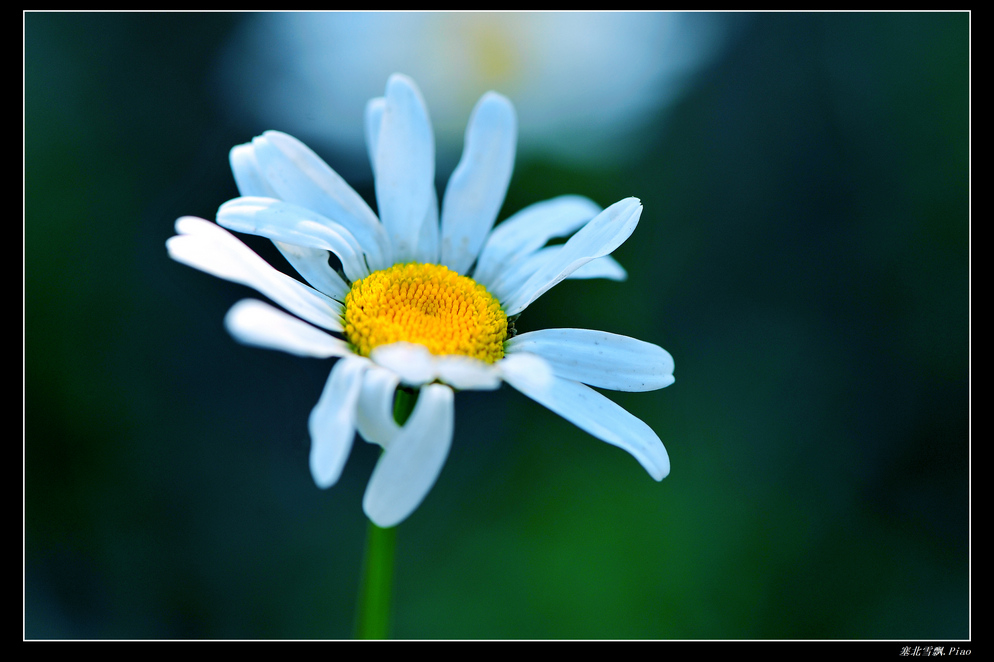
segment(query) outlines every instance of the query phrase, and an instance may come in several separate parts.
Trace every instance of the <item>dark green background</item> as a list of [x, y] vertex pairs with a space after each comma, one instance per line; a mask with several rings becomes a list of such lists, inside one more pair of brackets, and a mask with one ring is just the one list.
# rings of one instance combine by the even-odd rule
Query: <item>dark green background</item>
[[[658, 343], [675, 356], [677, 382], [661, 392], [609, 395], [655, 429], [669, 450], [673, 473], [657, 484], [624, 452], [595, 440], [506, 386], [500, 392], [458, 394], [454, 446], [440, 479], [422, 506], [399, 528], [394, 631], [400, 638], [962, 639], [970, 633], [969, 256], [969, 13], [745, 14], [725, 52], [652, 132], [643, 157], [607, 171], [530, 161], [518, 163], [502, 217], [532, 202], [563, 193], [584, 193], [604, 205], [633, 194], [646, 206], [636, 234], [614, 254], [630, 271], [628, 282], [570, 281], [529, 307], [518, 328], [595, 327]], [[307, 469], [307, 420], [331, 364], [239, 346], [222, 329], [224, 311], [251, 292], [169, 261], [163, 246], [177, 215], [213, 216], [218, 204], [236, 195], [226, 151], [270, 126], [234, 126], [214, 98], [209, 77], [218, 50], [242, 16], [225, 14], [29, 14], [25, 16], [25, 236], [24, 633], [27, 638], [342, 638], [350, 636], [364, 536], [361, 496], [375, 459], [374, 448], [358, 440], [340, 483], [328, 492], [316, 489]], [[275, 260], [265, 241], [249, 243]]]

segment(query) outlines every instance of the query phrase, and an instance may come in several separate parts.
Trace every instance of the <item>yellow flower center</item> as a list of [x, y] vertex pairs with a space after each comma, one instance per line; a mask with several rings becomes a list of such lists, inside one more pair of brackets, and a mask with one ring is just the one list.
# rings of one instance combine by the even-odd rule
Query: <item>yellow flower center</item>
[[360, 355], [368, 356], [375, 347], [401, 341], [422, 344], [434, 355], [465, 355], [491, 363], [503, 358], [503, 343], [507, 335], [507, 318], [498, 301], [481, 285], [440, 265], [416, 263], [396, 264], [354, 282], [345, 300], [344, 329], [349, 341]]

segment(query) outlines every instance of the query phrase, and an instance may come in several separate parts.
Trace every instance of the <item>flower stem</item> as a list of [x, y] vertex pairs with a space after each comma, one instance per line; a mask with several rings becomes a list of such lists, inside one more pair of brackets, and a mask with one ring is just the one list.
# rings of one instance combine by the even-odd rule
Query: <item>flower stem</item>
[[388, 639], [391, 595], [396, 535], [396, 527], [382, 528], [369, 521], [363, 577], [357, 609], [358, 617], [356, 638], [361, 639]]
[[[360, 639], [387, 639], [389, 634], [389, 623], [394, 562], [396, 543], [396, 527], [382, 528], [369, 521], [363, 571], [363, 577], [358, 600], [356, 637]], [[401, 387], [397, 390], [394, 405], [394, 417], [399, 425], [403, 425], [409, 417], [416, 403], [418, 392]]]
[[403, 426], [413, 411], [415, 405], [420, 391], [401, 386], [396, 390], [394, 404], [394, 418], [398, 425]]

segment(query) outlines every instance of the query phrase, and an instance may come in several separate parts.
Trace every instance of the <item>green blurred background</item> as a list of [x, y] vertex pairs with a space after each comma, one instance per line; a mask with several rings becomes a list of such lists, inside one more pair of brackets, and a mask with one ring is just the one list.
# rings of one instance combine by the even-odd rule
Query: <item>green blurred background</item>
[[[970, 637], [969, 182], [970, 14], [790, 14], [706, 16], [727, 26], [723, 48], [637, 135], [638, 150], [607, 165], [536, 156], [523, 145], [502, 218], [532, 202], [565, 193], [582, 193], [605, 205], [634, 194], [645, 204], [640, 226], [615, 255], [629, 270], [628, 282], [568, 281], [539, 299], [518, 321], [520, 330], [567, 326], [604, 329], [658, 343], [675, 356], [677, 383], [660, 392], [608, 395], [652, 426], [669, 449], [673, 473], [656, 484], [628, 454], [596, 440], [514, 391], [457, 394], [455, 445], [439, 480], [421, 507], [399, 528], [393, 629], [397, 638], [961, 639]], [[164, 246], [178, 215], [213, 217], [218, 205], [237, 194], [226, 159], [229, 148], [271, 127], [220, 102], [218, 63], [231, 37], [257, 16], [230, 14], [25, 14], [24, 634], [28, 638], [349, 638], [366, 528], [360, 500], [375, 459], [374, 448], [358, 440], [339, 485], [321, 492], [309, 476], [307, 421], [331, 364], [236, 345], [221, 326], [227, 308], [252, 292], [169, 261]], [[315, 146], [332, 167], [348, 170], [343, 151]], [[372, 186], [359, 175], [355, 187], [372, 205]], [[248, 240], [265, 257], [279, 263], [272, 246]]]

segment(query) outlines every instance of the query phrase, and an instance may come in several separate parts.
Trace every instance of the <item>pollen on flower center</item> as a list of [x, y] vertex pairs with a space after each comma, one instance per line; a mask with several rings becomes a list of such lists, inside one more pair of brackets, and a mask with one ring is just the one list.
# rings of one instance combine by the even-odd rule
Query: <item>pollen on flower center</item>
[[465, 355], [491, 363], [503, 358], [503, 344], [507, 335], [507, 317], [499, 303], [484, 287], [468, 277], [457, 274], [443, 265], [416, 263], [396, 264], [354, 282], [345, 300], [344, 331], [349, 341], [360, 355], [368, 356], [375, 347], [401, 341], [422, 344], [434, 355]]

